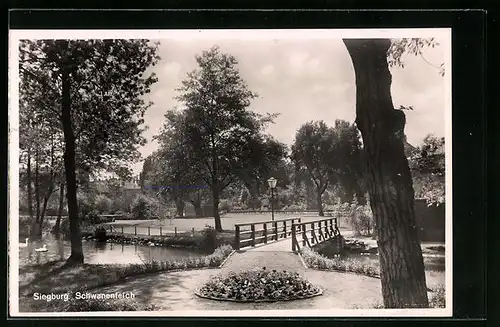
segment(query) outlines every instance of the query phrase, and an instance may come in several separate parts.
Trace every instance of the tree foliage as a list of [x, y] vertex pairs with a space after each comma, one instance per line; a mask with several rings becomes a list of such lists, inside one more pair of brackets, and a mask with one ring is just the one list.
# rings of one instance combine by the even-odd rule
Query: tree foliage
[[[78, 212], [76, 194], [76, 170], [86, 177], [96, 170], [109, 170], [121, 173], [127, 172], [126, 166], [138, 158], [137, 146], [143, 144], [144, 140], [141, 135], [144, 113], [151, 104], [145, 102], [143, 96], [148, 93], [152, 84], [157, 80], [154, 74], [145, 74], [148, 67], [155, 64], [159, 58], [155, 55], [158, 47], [147, 40], [23, 40], [19, 44], [21, 81], [30, 86], [25, 93], [28, 97], [30, 106], [40, 108], [42, 112], [60, 123], [55, 125], [62, 129], [64, 137], [64, 162], [67, 188], [68, 208], [70, 218], [72, 253], [69, 260], [75, 262], [83, 262], [83, 257], [78, 222]], [[29, 97], [32, 90], [39, 90], [43, 96]]]
[[336, 180], [337, 177], [335, 173], [338, 166], [339, 159], [337, 155], [338, 140], [335, 131], [326, 125], [324, 121], [318, 121], [314, 122], [309, 122], [301, 126], [296, 134], [295, 141], [292, 147], [292, 158], [298, 167], [302, 167], [308, 173], [316, 188], [318, 207], [320, 216], [324, 216], [322, 207], [321, 196], [324, 193], [330, 182]]
[[[433, 48], [440, 45], [434, 38], [403, 38], [393, 40], [389, 49], [388, 50], [388, 64], [391, 68], [394, 66], [404, 68], [404, 55], [410, 55], [419, 56], [428, 64], [438, 69], [441, 76], [444, 76], [445, 72], [444, 63], [440, 63], [439, 66], [435, 64], [431, 63], [425, 58], [423, 53], [423, 49], [429, 47]], [[410, 107], [411, 111], [414, 109]]]
[[176, 98], [182, 105], [184, 110], [183, 129], [179, 131], [183, 136], [185, 161], [201, 178], [211, 189], [214, 211], [215, 227], [218, 231], [222, 230], [218, 208], [221, 192], [237, 179], [236, 171], [243, 168], [244, 160], [241, 154], [248, 152], [248, 146], [255, 138], [259, 136], [263, 128], [273, 120], [273, 115], [260, 115], [248, 109], [252, 100], [258, 95], [249, 90], [236, 67], [238, 63], [235, 57], [223, 53], [215, 46], [195, 57], [199, 68], [187, 74], [178, 90], [179, 94]]
[[429, 134], [423, 139], [423, 144], [416, 149], [409, 158], [409, 165], [413, 175], [416, 197], [425, 198], [429, 204], [436, 203], [444, 203], [445, 195], [445, 140], [443, 137], [439, 138]]

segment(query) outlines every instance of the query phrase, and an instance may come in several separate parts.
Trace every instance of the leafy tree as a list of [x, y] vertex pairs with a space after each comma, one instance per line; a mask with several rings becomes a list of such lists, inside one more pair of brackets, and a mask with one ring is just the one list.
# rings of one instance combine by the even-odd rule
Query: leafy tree
[[178, 89], [179, 93], [177, 97], [184, 107], [185, 113], [184, 141], [185, 163], [200, 175], [205, 184], [209, 186], [212, 194], [213, 212], [216, 231], [222, 231], [219, 209], [220, 196], [222, 191], [237, 179], [236, 170], [241, 169], [242, 165], [246, 158], [242, 158], [240, 154], [245, 153], [251, 140], [261, 133], [266, 124], [272, 122], [273, 115], [263, 116], [248, 110], [250, 103], [257, 95], [249, 90], [236, 68], [237, 60], [232, 55], [221, 53], [219, 47], [215, 46], [195, 58], [200, 68], [189, 73]]
[[371, 207], [375, 222], [380, 259], [382, 291], [385, 308], [428, 307], [428, 300], [423, 259], [416, 227], [414, 207], [414, 193], [411, 174], [404, 149], [404, 130], [406, 119], [403, 110], [395, 110], [391, 96], [391, 76], [389, 65], [403, 65], [402, 54], [407, 53], [419, 54], [422, 47], [434, 44], [424, 42], [419, 39], [404, 39], [391, 43], [390, 39], [343, 39], [344, 43], [351, 57], [355, 73], [356, 87], [356, 124], [362, 136], [367, 168], [367, 180]]
[[319, 216], [324, 216], [322, 200], [322, 195], [325, 191], [333, 177], [338, 163], [336, 161], [337, 136], [334, 130], [326, 125], [322, 120], [315, 122], [310, 122], [305, 124], [300, 127], [296, 134], [295, 141], [292, 147], [292, 158], [298, 167], [303, 167], [307, 172], [314, 183], [316, 190], [316, 196]]
[[334, 178], [338, 181], [340, 188], [344, 194], [344, 201], [351, 203], [354, 199], [356, 195], [357, 202], [361, 205], [366, 204], [365, 195], [365, 189], [363, 181], [365, 177], [365, 167], [363, 157], [363, 153], [361, 145], [359, 131], [355, 125], [343, 120], [336, 120], [334, 130], [337, 136], [337, 148], [336, 153], [338, 164]]
[[158, 60], [156, 54], [157, 46], [152, 44], [147, 40], [116, 40], [25, 40], [20, 43], [20, 68], [21, 78], [31, 79], [50, 101], [49, 105], [43, 108], [58, 118], [64, 137], [64, 166], [67, 192], [68, 210], [71, 235], [71, 254], [68, 263], [83, 263], [83, 256], [78, 217], [78, 206], [76, 194], [77, 184], [77, 169], [83, 172], [83, 176], [91, 174], [92, 169], [105, 169], [114, 170], [116, 166], [120, 173], [126, 172], [121, 168], [138, 158], [137, 146], [145, 142], [141, 135], [144, 111], [151, 105], [145, 103], [141, 96], [149, 92], [150, 86], [157, 80], [154, 75], [143, 76], [147, 68]]
[[443, 137], [440, 138], [434, 137], [431, 133], [423, 139], [423, 144], [414, 150], [409, 159], [409, 163], [413, 178], [416, 196], [427, 200], [429, 204], [440, 203], [444, 203], [445, 189], [445, 141]]
[[250, 195], [249, 203], [252, 208], [256, 207], [263, 188], [267, 190], [268, 186], [267, 180], [272, 176], [278, 180], [277, 187], [285, 187], [289, 182], [289, 178], [287, 168], [287, 163], [285, 159], [287, 155], [287, 148], [285, 144], [279, 142], [269, 135], [254, 135], [256, 136], [248, 140], [248, 143], [241, 156], [247, 160], [241, 161], [235, 169], [235, 173], [240, 181], [245, 185]]
[[185, 201], [189, 202], [194, 206], [197, 217], [202, 215], [201, 202], [207, 195], [204, 189], [199, 189], [205, 184], [199, 171], [191, 167], [189, 162], [186, 161], [185, 144], [186, 112], [174, 110], [169, 110], [165, 115], [165, 122], [159, 134], [153, 139], [157, 140], [160, 146], [157, 152], [154, 154], [149, 175], [151, 179], [155, 184], [168, 187], [169, 188], [162, 189], [162, 193], [175, 203], [178, 216], [182, 216], [185, 208]]
[[38, 237], [42, 236], [42, 226], [50, 198], [57, 188], [62, 178], [62, 158], [63, 142], [57, 119], [46, 111], [50, 98], [46, 97], [30, 79], [20, 79], [20, 100], [19, 104], [20, 112], [20, 163], [21, 167], [20, 174], [21, 186], [26, 186], [20, 190], [26, 192], [28, 211], [31, 221], [31, 237]]

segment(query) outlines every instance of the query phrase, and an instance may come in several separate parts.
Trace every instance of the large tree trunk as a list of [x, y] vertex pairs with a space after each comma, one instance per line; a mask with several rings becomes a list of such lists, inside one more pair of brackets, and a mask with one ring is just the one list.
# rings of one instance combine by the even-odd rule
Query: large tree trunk
[[64, 186], [65, 188], [64, 182], [62, 182], [60, 183], [60, 187], [59, 202], [58, 213], [55, 225], [53, 229], [53, 232], [57, 235], [59, 235], [60, 231], [60, 227], [62, 214], [64, 206]]
[[394, 109], [390, 92], [391, 76], [387, 62], [387, 52], [390, 46], [390, 40], [385, 39], [367, 40], [351, 40], [345, 39], [344, 42], [352, 59], [356, 80], [356, 125], [360, 129], [367, 158], [367, 175], [371, 208], [373, 212], [376, 228], [378, 247], [380, 255], [380, 271], [384, 304], [385, 308], [428, 307], [428, 301], [424, 267], [422, 253], [417, 233], [414, 209], [414, 195], [411, 176], [403, 146], [404, 118], [403, 112]]
[[201, 204], [201, 197], [199, 192], [198, 190], [194, 196], [194, 199], [191, 199], [190, 202], [193, 206], [195, 210], [195, 216], [198, 217], [202, 217], [203, 215]]
[[176, 210], [176, 215], [179, 217], [183, 217], [184, 215], [185, 204], [183, 200], [181, 199], [177, 199], [175, 200]]
[[27, 156], [27, 181], [28, 203], [28, 207], [30, 219], [32, 221], [34, 220], [33, 207], [32, 192], [33, 194], [32, 185], [32, 181], [31, 160], [31, 151], [28, 147]]
[[42, 234], [41, 226], [39, 225], [40, 213], [40, 194], [39, 171], [39, 156], [38, 147], [35, 150], [35, 180], [34, 180], [36, 213], [36, 216], [32, 219], [31, 224], [30, 237], [35, 238], [40, 238]]
[[54, 188], [53, 182], [51, 182], [51, 183], [48, 190], [46, 195], [45, 196], [43, 201], [43, 205], [42, 209], [38, 223], [40, 227], [40, 232], [42, 232], [45, 215], [48, 203], [53, 192], [55, 191]]
[[220, 218], [219, 208], [220, 196], [217, 183], [216, 185], [212, 185], [213, 208], [213, 213], [215, 225], [215, 230], [218, 232], [222, 232], [221, 217]]
[[40, 192], [39, 171], [39, 152], [38, 147], [35, 151], [35, 191], [36, 211], [36, 221], [38, 222], [40, 215]]
[[324, 215], [322, 199], [322, 195], [324, 191], [320, 190], [322, 189], [318, 187], [317, 189], [317, 193], [316, 198], [317, 196], [318, 215], [321, 217], [325, 216]]
[[68, 67], [63, 64], [61, 68], [62, 70], [62, 113], [61, 117], [63, 128], [65, 142], [64, 163], [66, 177], [68, 214], [70, 222], [71, 254], [67, 261], [69, 263], [83, 263], [84, 259], [82, 245], [79, 222], [77, 196], [76, 170], [75, 155], [75, 139], [72, 126], [71, 113], [71, 104], [70, 83], [68, 71]]
[[[306, 187], [306, 206], [308, 210], [312, 210], [316, 209], [313, 201], [314, 197], [314, 192], [312, 183], [310, 183], [306, 181], [305, 185]], [[317, 200], [315, 201], [317, 202]], [[317, 203], [315, 204], [317, 205]]]

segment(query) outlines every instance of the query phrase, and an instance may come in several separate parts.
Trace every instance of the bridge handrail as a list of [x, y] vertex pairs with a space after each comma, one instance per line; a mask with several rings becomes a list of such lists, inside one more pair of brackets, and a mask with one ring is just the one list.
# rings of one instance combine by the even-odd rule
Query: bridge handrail
[[235, 226], [248, 226], [258, 224], [270, 223], [288, 221], [296, 220], [300, 220], [302, 218], [298, 217], [290, 217], [292, 218], [280, 219], [271, 220], [252, 222], [235, 224]]
[[[302, 246], [310, 246], [325, 241], [333, 237], [340, 235], [340, 232], [338, 226], [338, 218], [334, 217], [328, 217], [328, 218], [312, 221], [306, 222], [292, 223], [292, 251], [296, 252], [300, 251], [298, 236], [297, 234], [300, 234], [302, 238]], [[312, 237], [308, 238], [308, 233], [310, 233]], [[307, 228], [309, 224], [310, 228]], [[318, 232], [318, 235], [315, 233]]]
[[[280, 238], [286, 238], [291, 235], [292, 231], [292, 227], [295, 222], [301, 223], [301, 217], [295, 217], [293, 218], [283, 219], [244, 223], [235, 224], [235, 240], [236, 250], [239, 250], [241, 248], [241, 244], [250, 242], [251, 246], [255, 246], [257, 241], [263, 240], [264, 244], [269, 240], [276, 240], [276, 241]], [[241, 230], [241, 226], [250, 226], [250, 230]], [[247, 235], [250, 234], [250, 238], [246, 239], [241, 238], [242, 235]], [[255, 229], [256, 225], [262, 225], [262, 229]], [[269, 230], [267, 224], [273, 224]], [[255, 235], [262, 232], [262, 236]], [[278, 229], [278, 224], [282, 225]], [[292, 222], [288, 225], [287, 222]]]

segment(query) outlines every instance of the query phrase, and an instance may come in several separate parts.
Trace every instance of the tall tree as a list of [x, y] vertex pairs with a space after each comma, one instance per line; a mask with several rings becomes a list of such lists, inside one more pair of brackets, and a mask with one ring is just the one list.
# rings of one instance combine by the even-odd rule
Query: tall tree
[[[20, 140], [19, 144], [21, 153], [20, 162], [22, 169], [20, 173], [20, 181], [26, 188], [29, 214], [31, 218], [31, 237], [40, 237], [42, 233], [42, 227], [48, 203], [52, 195], [57, 189], [58, 182], [62, 176], [62, 158], [63, 142], [57, 119], [46, 109], [51, 107], [51, 96], [45, 94], [32, 80], [21, 78], [19, 85], [20, 89], [20, 100], [19, 104], [20, 112]], [[32, 200], [34, 194], [35, 203]], [[35, 213], [32, 205], [35, 205]]]
[[83, 263], [83, 254], [79, 226], [77, 191], [77, 167], [87, 173], [92, 169], [109, 169], [124, 162], [130, 162], [137, 158], [137, 144], [143, 144], [145, 140], [141, 136], [144, 112], [151, 105], [145, 103], [142, 97], [156, 80], [154, 75], [143, 76], [147, 68], [158, 60], [156, 54], [157, 46], [152, 44], [147, 40], [120, 40], [52, 40], [22, 41], [20, 45], [20, 71], [22, 78], [32, 79], [53, 102], [47, 109], [59, 119], [64, 137], [64, 164], [71, 239], [71, 253], [67, 263]]
[[373, 212], [377, 235], [377, 239], [380, 256], [380, 271], [384, 304], [385, 308], [428, 307], [428, 300], [423, 259], [416, 227], [414, 207], [414, 193], [410, 171], [404, 151], [404, 138], [405, 116], [403, 111], [394, 109], [391, 94], [391, 76], [388, 63], [388, 51], [391, 47], [391, 41], [387, 39], [343, 39], [353, 63], [356, 83], [356, 125], [361, 132], [367, 163], [367, 177], [371, 208]]
[[324, 216], [322, 198], [323, 194], [327, 188], [335, 172], [337, 164], [336, 147], [337, 149], [337, 136], [334, 130], [326, 125], [322, 120], [315, 122], [309, 122], [301, 126], [296, 134], [295, 141], [292, 147], [292, 158], [297, 165], [303, 167], [308, 173], [316, 188], [316, 197], [319, 214], [319, 216]]
[[201, 201], [205, 192], [199, 188], [203, 188], [205, 183], [199, 170], [193, 169], [188, 159], [186, 152], [189, 147], [186, 143], [185, 133], [186, 123], [186, 111], [170, 110], [165, 113], [165, 122], [159, 134], [153, 138], [159, 143], [159, 149], [154, 155], [154, 159], [150, 171], [150, 177], [156, 184], [160, 185], [167, 186], [164, 193], [175, 203], [178, 216], [182, 216], [185, 208], [185, 201], [189, 201], [194, 206], [197, 216], [201, 216]]
[[251, 139], [261, 132], [264, 126], [271, 121], [273, 117], [269, 115], [263, 116], [248, 110], [250, 103], [257, 95], [249, 90], [246, 84], [241, 77], [236, 66], [238, 62], [234, 56], [221, 53], [219, 47], [215, 46], [195, 58], [199, 68], [189, 73], [178, 90], [180, 95], [176, 98], [183, 104], [186, 111], [186, 126], [185, 130], [186, 150], [186, 156], [191, 167], [201, 174], [204, 181], [210, 188], [212, 195], [213, 213], [216, 231], [222, 231], [219, 206], [221, 192], [228, 186], [235, 181], [237, 177], [234, 172], [234, 167], [239, 167], [241, 159], [241, 154]]
[[337, 149], [336, 153], [338, 164], [334, 178], [338, 181], [340, 188], [346, 196], [347, 202], [351, 202], [355, 195], [359, 204], [363, 205], [366, 203], [365, 198], [365, 191], [363, 183], [365, 176], [365, 167], [363, 159], [362, 147], [361, 145], [359, 131], [355, 125], [343, 120], [336, 120], [334, 130], [337, 136]]
[[287, 173], [285, 168], [286, 164], [285, 159], [287, 155], [287, 148], [285, 144], [279, 142], [269, 135], [256, 135], [250, 139], [243, 153], [241, 153], [241, 157], [247, 159], [240, 161], [238, 167], [234, 167], [234, 171], [237, 177], [245, 186], [249, 192], [250, 196], [249, 203], [253, 209], [256, 205], [259, 197], [263, 188], [266, 189], [268, 185], [267, 180], [272, 176], [278, 179], [277, 185], [281, 187], [286, 186], [289, 182]]

